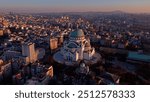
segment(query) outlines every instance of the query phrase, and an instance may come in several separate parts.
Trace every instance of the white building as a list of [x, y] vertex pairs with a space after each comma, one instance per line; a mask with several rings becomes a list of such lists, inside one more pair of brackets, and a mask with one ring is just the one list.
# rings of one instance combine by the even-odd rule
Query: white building
[[35, 54], [35, 48], [34, 43], [29, 42], [25, 42], [22, 46], [22, 55], [26, 57], [29, 57], [29, 61], [32, 63], [36, 61]]
[[62, 64], [71, 65], [71, 66], [74, 65], [78, 65], [80, 61], [84, 60], [86, 64], [92, 64], [97, 63], [100, 59], [101, 58], [100, 54], [99, 54], [95, 52], [95, 48], [91, 47], [90, 40], [89, 38], [85, 36], [83, 31], [82, 29], [78, 29], [70, 33], [69, 40], [64, 41], [63, 46], [60, 50], [61, 51], [56, 52], [53, 57], [55, 61]]
[[95, 53], [95, 49], [91, 47], [89, 38], [86, 38], [84, 34], [83, 30], [79, 29], [75, 31], [73, 31], [70, 35], [69, 40], [64, 42], [63, 47], [61, 49], [61, 54], [62, 54], [64, 59], [70, 61], [86, 60], [91, 60], [93, 56]]

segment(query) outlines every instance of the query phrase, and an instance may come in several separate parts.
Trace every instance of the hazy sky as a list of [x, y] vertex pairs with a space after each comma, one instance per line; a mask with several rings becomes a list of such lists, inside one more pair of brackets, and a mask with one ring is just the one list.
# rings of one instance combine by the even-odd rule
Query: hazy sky
[[68, 12], [75, 11], [73, 12], [92, 11], [109, 11], [120, 10], [128, 12], [135, 12], [142, 13], [149, 12], [150, 14], [150, 0], [0, 0], [0, 9], [11, 10], [22, 11], [39, 12]]

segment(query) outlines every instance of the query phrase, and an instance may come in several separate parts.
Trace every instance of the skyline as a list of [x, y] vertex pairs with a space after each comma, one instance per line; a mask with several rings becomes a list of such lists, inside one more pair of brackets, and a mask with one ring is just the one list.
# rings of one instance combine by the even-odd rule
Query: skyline
[[[123, 5], [131, 4], [127, 6], [135, 5], [137, 11], [145, 8], [148, 3], [144, 2], [140, 4], [140, 2], [132, 3], [127, 0], [129, 2], [113, 2], [109, 3], [105, 1], [101, 2], [96, 0], [92, 1], [84, 1], [78, 2], [78, 0], [73, 2], [69, 1], [65, 3], [66, 0], [54, 1], [50, 3], [50, 1], [40, 3], [40, 1], [31, 0], [31, 2], [27, 1], [23, 1], [9, 0], [14, 2], [10, 2], [6, 1], [0, 2], [0, 8], [10, 9], [12, 11], [5, 12], [0, 10], [0, 85], [150, 85], [150, 20], [150, 13], [132, 13], [124, 12], [124, 9], [116, 9], [123, 7]], [[32, 3], [29, 6], [28, 3]]]
[[59, 12], [90, 12], [88, 11], [97, 12], [103, 12], [114, 11], [118, 10], [131, 13], [150, 13], [150, 9], [149, 4], [150, 6], [150, 1], [146, 0], [125, 0], [127, 1], [121, 0], [110, 0], [112, 1], [106, 0], [107, 1], [101, 0], [78, 0], [74, 1], [68, 0], [60, 0], [62, 1], [56, 0], [25, 0], [27, 1], [15, 0], [12, 1], [8, 0], [1, 0], [0, 7], [0, 11], [6, 11], [23, 12]]

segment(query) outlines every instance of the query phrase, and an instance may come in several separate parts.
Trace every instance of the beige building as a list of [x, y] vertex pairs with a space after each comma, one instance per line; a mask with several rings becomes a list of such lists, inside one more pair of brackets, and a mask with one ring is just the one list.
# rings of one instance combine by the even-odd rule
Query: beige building
[[36, 56], [34, 43], [29, 42], [25, 42], [22, 46], [22, 55], [29, 58], [29, 62], [33, 63], [34, 62], [36, 61]]
[[63, 34], [62, 33], [57, 37], [58, 39], [58, 45], [61, 45], [62, 44], [64, 39], [63, 38]]
[[41, 48], [35, 49], [35, 44], [31, 42], [26, 42], [22, 44], [22, 57], [20, 57], [22, 60], [22, 62], [26, 63], [24, 64], [33, 63], [38, 60], [43, 58], [45, 55], [45, 49]]
[[58, 38], [50, 38], [50, 49], [53, 50], [57, 49], [58, 47]]

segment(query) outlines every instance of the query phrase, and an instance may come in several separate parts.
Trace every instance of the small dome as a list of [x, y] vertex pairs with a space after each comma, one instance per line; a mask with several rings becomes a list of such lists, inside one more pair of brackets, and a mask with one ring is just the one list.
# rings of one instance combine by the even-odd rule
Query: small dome
[[71, 32], [70, 37], [77, 38], [84, 37], [84, 33], [82, 29], [78, 29], [75, 31]]
[[80, 66], [81, 68], [86, 67], [85, 63], [81, 63]]

